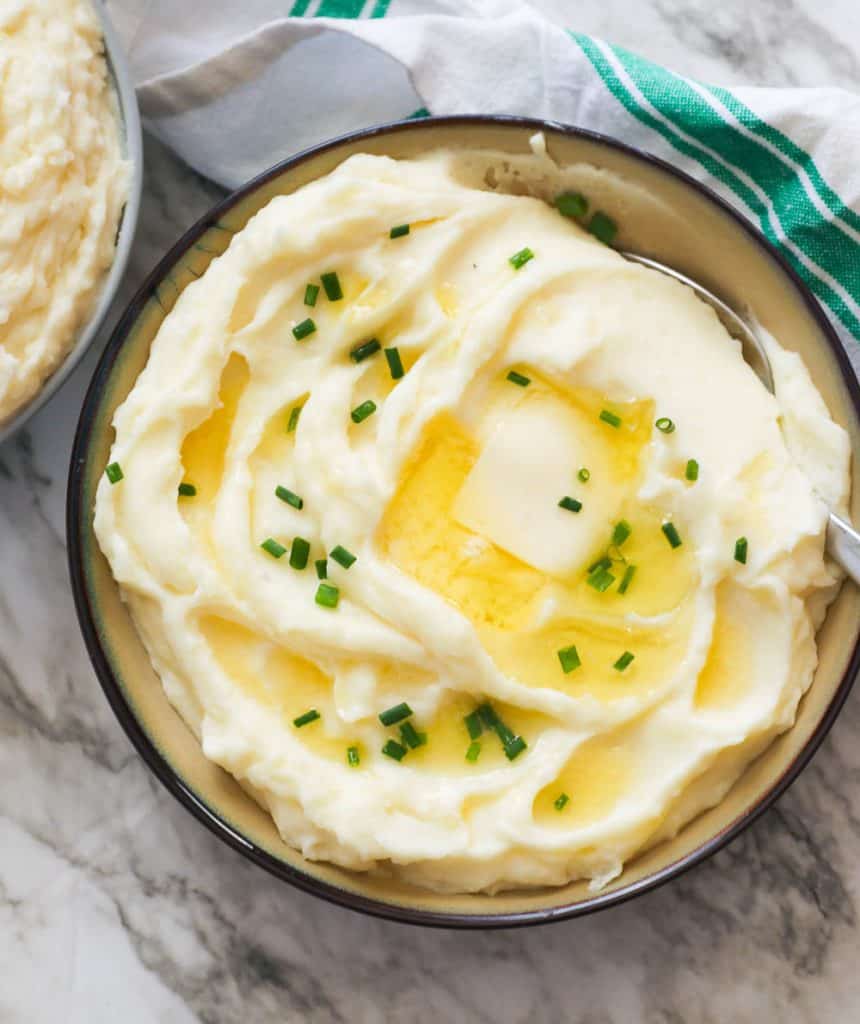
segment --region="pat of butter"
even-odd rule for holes
[[[531,566],[551,575],[565,575],[580,567],[604,540],[613,503],[608,485],[592,478],[586,486],[576,479],[579,467],[592,465],[595,454],[592,432],[577,412],[565,402],[544,393],[526,399],[514,409],[508,409],[497,424],[455,499],[452,515],[461,525],[485,538]],[[559,500],[568,495],[582,502],[582,509],[577,513],[559,507]]]

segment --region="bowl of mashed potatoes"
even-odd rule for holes
[[[614,141],[562,126],[505,118],[447,118],[361,132],[286,161],[220,204],[176,245],[147,281],[112,337],[89,390],[76,439],[69,488],[69,553],[79,617],[97,673],[124,728],[155,773],[193,814],[241,853],[301,888],[350,907],[410,922],[475,927],[543,922],[609,906],[672,877],[719,848],[769,805],[805,765],[837,714],[857,671],[860,599],[823,551],[828,506],[850,513],[851,460],[857,453],[859,389],[828,322],[799,281],[759,234],[710,192],[670,167]],[[767,340],[777,393],[765,390],[713,312],[680,283],[623,259],[619,249],[650,255],[704,282],[756,321]]]
[[[124,56],[100,5],[89,0],[24,0],[6,6],[0,16],[0,61],[4,84],[0,100],[3,128],[0,134],[0,315],[0,440],[9,435],[48,400],[76,366],[101,326],[124,272],[135,230],[142,176],[141,135],[134,90],[125,67]]]

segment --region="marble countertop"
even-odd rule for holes
[[[599,916],[528,930],[476,934],[423,930],[368,919],[293,890],[249,864],[198,825],[149,774],[108,709],[83,648],[67,581],[64,534],[65,477],[80,401],[102,343],[98,344],[65,387],[0,453],[0,769],[0,1023],[223,1024],[230,1022],[448,1021],[685,1024],[692,1022],[838,1022],[856,1020],[860,1003],[860,743],[860,692],[855,692],[817,758],[781,802],[726,850],[671,885]],[[860,10],[855,1],[728,0],[717,6],[702,0],[586,0],[577,6],[578,26],[706,79],[807,85],[827,83],[860,89]],[[117,310],[175,238],[222,194],[195,175],[153,139],[146,138],[146,187],[137,241]],[[547,0],[543,6],[561,18],[565,0]]]

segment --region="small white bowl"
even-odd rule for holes
[[[114,259],[104,278],[98,300],[88,320],[80,327],[73,347],[35,395],[7,421],[0,425],[0,443],[10,436],[55,394],[83,357],[103,323],[120,284],[129,256],[137,224],[142,187],[143,163],[141,126],[135,92],[122,47],[100,0],[93,0],[94,9],[101,23],[105,44],[106,63],[116,97],[123,154],[131,166],[128,196],[119,222]]]

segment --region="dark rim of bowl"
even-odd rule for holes
[[[243,836],[188,786],[161,753],[135,716],[112,669],[96,625],[83,558],[85,532],[92,530],[92,511],[81,507],[91,432],[103,393],[124,342],[161,280],[187,249],[237,203],[268,182],[317,155],[355,141],[434,126],[496,125],[582,138],[610,148],[647,163],[696,190],[739,226],[779,268],[794,286],[829,345],[841,371],[856,414],[860,417],[860,388],[849,361],[825,313],[784,257],[732,206],[706,186],[668,162],[607,136],[558,122],[504,115],[461,115],[393,122],[346,134],[306,150],[275,165],[223,199],[181,236],[146,278],[111,335],[86,394],[75,437],[69,474],[67,514],[68,554],[74,600],[85,643],[102,688],[120,724],[144,761],[173,796],[224,842],[273,875],[329,902],[377,917],[409,924],[464,929],[487,929],[541,924],[580,916],[615,905],[652,890],[715,854],[743,831],[781,796],[806,766],[832,726],[847,697],[860,666],[860,638],[856,644],[836,692],[809,739],[788,767],[747,811],[694,850],[656,872],[619,889],[575,903],[528,911],[478,914],[426,910],[358,895],[293,867]]]

